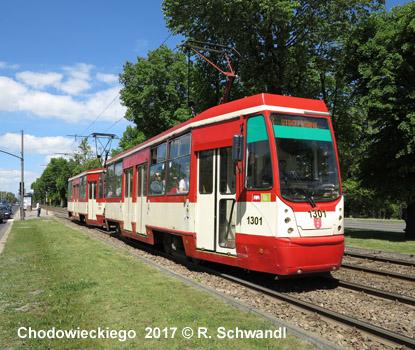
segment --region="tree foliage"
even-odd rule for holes
[[[414,156],[415,141],[414,132],[414,66],[414,2],[395,8],[389,13],[385,12],[383,0],[296,1],[282,0],[208,0],[164,0],[162,6],[168,28],[190,39],[230,46],[241,54],[229,57],[233,68],[240,77],[232,89],[232,99],[264,92],[324,100],[330,111],[338,147],[347,212],[367,215],[401,215],[400,208],[404,203],[415,211]],[[149,52],[148,58],[139,58],[136,64],[127,62],[119,80],[124,86],[121,93],[123,102],[128,108],[126,118],[138,126],[126,129],[119,151],[133,146],[185,120],[190,116],[185,102],[188,97],[196,102],[196,111],[200,112],[218,103],[225,87],[225,77],[203,60],[192,59],[190,69],[191,84],[190,97],[186,91],[186,66],[184,52],[173,53],[165,47]],[[227,65],[223,54],[206,53],[209,60],[225,70]],[[407,216],[415,218],[415,212]]]
[[[137,57],[137,63],[126,62],[124,66],[124,72],[120,74],[120,81],[124,86],[120,92],[122,102],[127,108],[125,118],[135,123],[137,130],[129,128],[124,135],[120,145],[127,148],[133,143],[139,142],[157,135],[161,131],[166,130],[186,120],[191,116],[187,105],[187,68],[186,57],[180,52],[174,53],[164,45],[159,48],[148,53],[148,58]]]
[[[38,201],[43,203],[46,199],[46,191],[48,194],[48,199],[59,205],[66,202],[67,194],[68,178],[72,176],[74,168],[69,161],[63,158],[52,158],[47,167],[43,172],[40,178],[39,178],[30,186],[34,191],[34,202]]]
[[[415,3],[411,2],[401,7],[394,7],[390,13],[383,13],[372,18],[373,27],[369,30],[359,32],[360,36],[355,42],[356,62],[354,66],[357,67],[352,77],[357,83],[356,92],[358,96],[360,105],[365,109],[367,119],[370,124],[370,131],[367,135],[368,146],[365,154],[361,161],[361,173],[365,185],[375,190],[378,196],[385,200],[402,201],[407,203],[408,209],[407,236],[415,240],[415,82]]]
[[[47,193],[48,199],[56,205],[65,206],[67,201],[68,179],[71,177],[86,170],[91,169],[100,168],[99,161],[93,153],[86,137],[78,146],[79,152],[74,155],[73,159],[69,160],[62,158],[52,158],[40,177],[30,186],[34,191],[33,199],[42,203],[46,202],[46,191]]]

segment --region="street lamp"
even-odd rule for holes
[[[5,153],[12,156],[20,159],[21,161],[21,175],[20,190],[21,194],[20,203],[20,219],[24,221],[24,215],[25,215],[23,206],[24,200],[24,143],[23,130],[21,130],[21,157],[18,156],[8,152],[0,150],[0,152]]]

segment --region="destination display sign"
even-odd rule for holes
[[[270,117],[271,117],[271,121],[273,125],[279,126],[298,127],[304,128],[323,129],[329,129],[328,121],[324,118],[319,118],[303,116],[293,115],[286,114],[272,113]]]

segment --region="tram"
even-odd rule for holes
[[[103,193],[104,176],[106,171],[104,168],[98,169],[88,170],[68,179],[68,216],[77,221],[93,226],[103,226],[104,222],[105,204],[105,200]]]
[[[162,244],[168,253],[183,253],[190,258],[211,261],[281,276],[328,272],[340,268],[344,247],[344,212],[336,144],[329,113],[323,101],[269,94],[259,94],[213,107],[143,143],[108,160],[106,169],[92,170],[69,179],[73,200],[83,189],[75,189],[78,179],[93,176],[100,183],[99,176],[105,174],[103,194],[105,213],[96,214],[96,223],[116,228],[121,235],[151,244]],[[89,220],[92,215],[75,209],[71,203],[70,215],[74,218]]]

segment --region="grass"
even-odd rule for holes
[[[195,289],[164,274],[135,259],[128,254],[97,241],[77,230],[63,225],[56,220],[38,220],[15,221],[4,250],[0,257],[0,313],[2,321],[0,325],[0,349],[181,349],[311,349],[311,345],[288,335],[286,339],[217,339],[217,328],[253,330],[267,330],[276,328],[257,316],[237,309],[215,298],[209,294]],[[60,335],[62,330],[94,331],[101,329],[107,339],[96,339],[89,337],[81,339],[18,338],[19,327],[30,328]],[[184,327],[205,327],[212,337],[208,339],[194,337],[186,340],[181,334]],[[147,326],[154,330],[153,339],[146,339]],[[135,331],[133,339],[125,336],[128,331]],[[173,339],[171,327],[178,327]],[[109,338],[110,330],[114,332],[115,339]],[[22,335],[27,335],[29,331],[23,330]]]
[[[345,228],[345,242],[346,246],[350,246],[369,249],[393,252],[405,254],[415,254],[415,241],[405,241],[405,232],[395,232],[379,231]]]

